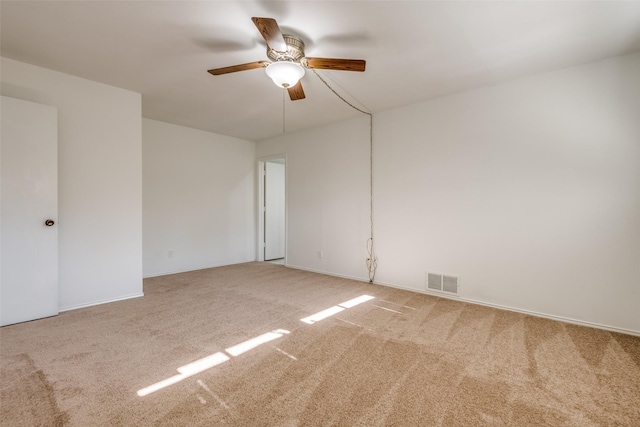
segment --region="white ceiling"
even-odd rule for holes
[[[322,71],[318,72],[348,100],[375,113],[384,110],[466,90],[640,50],[640,2],[550,2],[300,1],[15,1],[0,2],[2,56],[142,93],[143,117],[257,141],[283,132],[283,91],[274,85],[261,69],[213,77],[206,70],[266,59],[265,43],[250,19],[254,16],[275,18],[284,32],[303,37],[307,56],[366,59],[367,72]],[[292,132],[356,117],[360,114],[344,104],[309,70],[303,80],[307,99],[284,103],[285,131]]]

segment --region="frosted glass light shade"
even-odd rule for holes
[[[285,61],[275,62],[268,65],[266,69],[266,73],[273,81],[279,87],[287,88],[295,86],[302,77],[304,76],[305,72],[304,68],[298,63]]]

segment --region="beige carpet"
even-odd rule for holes
[[[56,317],[0,328],[1,362],[0,425],[5,426],[391,426],[640,426],[640,338],[587,328],[395,289],[289,269],[268,263],[250,263],[144,280],[145,297],[63,313]]]

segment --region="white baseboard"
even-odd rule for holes
[[[84,308],[114,302],[135,298],[142,297],[144,296],[144,293],[136,293],[138,294],[133,294],[120,297],[112,299],[97,301],[89,303],[59,308],[59,312],[64,312]]]
[[[291,268],[293,269],[311,272],[330,276],[359,281],[363,282],[369,282],[365,278],[338,274],[326,271],[311,269],[305,267],[301,267],[289,264],[285,264],[285,267]]]
[[[416,289],[383,282],[373,282],[375,284],[425,294],[427,295],[480,305],[513,312],[544,318],[577,325],[584,326],[615,332],[636,336],[640,336],[640,331],[636,331],[627,329],[585,321],[549,314],[523,309],[516,308],[499,304],[462,297],[458,295],[450,295],[443,293],[433,291]]]
[[[146,278],[158,277],[168,275],[195,271],[207,269],[227,266],[247,263],[257,261],[254,259],[244,261],[240,261],[226,264],[216,264],[200,266],[183,269],[170,270],[143,275],[143,279]]]
[[[640,331],[636,331],[627,329],[585,321],[554,315],[527,310],[473,299],[465,298],[458,295],[451,295],[444,293],[434,291],[411,288],[385,282],[373,281],[375,285],[385,286],[409,291],[428,295],[443,298],[505,310],[558,321],[577,325],[584,326],[636,336],[640,336]],[[355,280],[368,283],[368,279],[343,275],[291,265],[286,265],[286,267],[332,276]]]

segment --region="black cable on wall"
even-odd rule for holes
[[[369,137],[370,143],[370,215],[370,235],[366,245],[368,256],[366,260],[366,264],[368,271],[369,283],[373,283],[374,281],[377,268],[377,256],[375,255],[374,238],[374,217],[373,213],[374,203],[373,192],[374,184],[373,141],[373,114],[367,111],[361,109],[355,106],[340,95],[317,73],[315,69],[311,69],[318,78],[341,100],[352,108],[369,117],[370,121]]]

